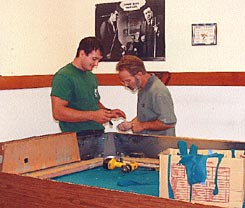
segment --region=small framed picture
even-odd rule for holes
[[[209,45],[217,45],[217,24],[215,23],[209,23],[207,24],[192,24],[192,46]]]

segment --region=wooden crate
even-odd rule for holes
[[[212,151],[215,152],[224,154],[224,158],[222,160],[218,169],[218,186],[219,192],[217,195],[213,195],[213,190],[215,186],[214,182],[215,174],[216,169],[218,160],[217,158],[208,158],[206,164],[207,176],[205,184],[198,183],[192,186],[192,203],[197,203],[209,205],[214,205],[222,207],[237,208],[242,208],[244,203],[245,195],[245,158],[241,157],[244,151],[236,151],[236,158],[231,158],[231,151],[225,150],[220,150],[218,151]],[[174,199],[184,201],[190,201],[190,185],[188,184],[186,171],[185,166],[178,164],[181,158],[177,154],[178,150],[173,149],[169,149],[160,155],[160,197],[169,198],[170,189],[168,185],[170,184],[174,194]],[[201,150],[197,153],[201,154],[205,154],[209,151],[205,150]]]

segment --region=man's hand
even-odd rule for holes
[[[135,134],[135,132],[140,132],[144,130],[144,127],[142,122],[141,122],[136,118],[132,120],[132,130]]]
[[[112,109],[114,110],[110,110],[111,118],[120,118],[120,117],[125,119],[126,118],[126,114],[122,111],[119,109]]]
[[[121,123],[116,127],[121,131],[127,131],[131,129],[132,127],[132,122],[126,121],[125,121]]]
[[[93,114],[91,120],[94,120],[95,122],[103,124],[108,122],[113,118],[110,110],[104,109],[100,109],[96,111],[93,111]]]

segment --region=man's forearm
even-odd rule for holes
[[[77,110],[67,107],[62,107],[54,113],[53,114],[55,119],[60,121],[69,122],[79,122],[93,120],[94,114],[96,112],[92,111],[83,111]]]
[[[167,129],[175,127],[173,126],[175,125],[170,125],[166,124],[163,122],[159,120],[156,120],[152,121],[142,122],[142,128],[145,130],[151,130],[155,131],[154,130],[158,131],[159,130],[165,130]]]

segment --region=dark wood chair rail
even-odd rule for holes
[[[173,86],[245,86],[245,72],[179,72],[181,73],[175,72],[166,72],[151,72],[156,74],[166,85]],[[24,76],[0,76],[0,90],[20,89],[31,88],[36,88],[51,87],[51,84],[53,75],[26,75]],[[99,85],[104,86],[117,86],[121,85],[120,81],[117,74],[96,74],[99,82]]]

